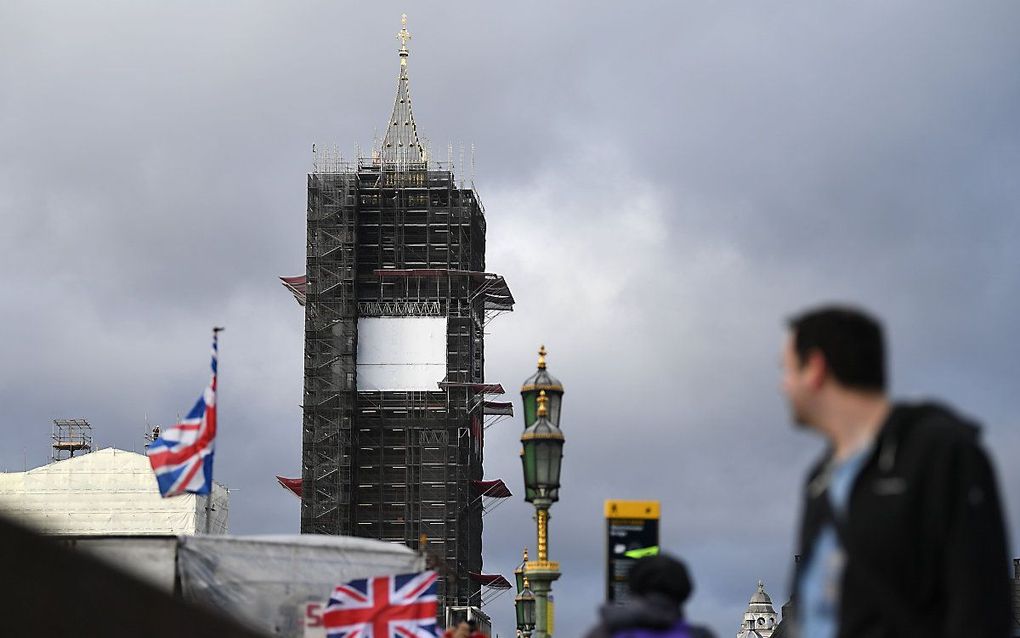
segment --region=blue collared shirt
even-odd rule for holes
[[[837,633],[842,577],[846,559],[844,550],[832,525],[827,523],[822,529],[816,539],[809,557],[803,569],[798,588],[798,614],[802,638],[835,638]],[[870,454],[872,446],[868,445],[841,462],[830,467],[829,482],[826,492],[835,515],[841,518],[845,517],[850,493],[856,478]]]

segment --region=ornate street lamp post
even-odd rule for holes
[[[525,629],[523,613],[524,609],[521,605],[522,600],[521,595],[524,589],[526,566],[528,559],[528,551],[526,547],[522,552],[523,559],[519,566],[513,570],[516,588],[515,607],[517,626],[517,630],[516,634],[518,638],[523,638]],[[529,589],[529,593],[533,600],[533,594]]]
[[[527,576],[523,577],[521,590],[515,598],[515,606],[516,610],[518,634],[523,638],[530,638],[536,623],[536,600],[535,596],[530,588]]]
[[[539,371],[526,381],[522,389],[526,427],[521,437],[522,448],[521,455],[527,501],[532,503],[536,509],[538,560],[526,562],[526,573],[534,592],[536,612],[534,638],[549,638],[548,599],[553,582],[560,577],[559,564],[548,560],[548,531],[549,509],[558,499],[564,434],[550,416],[550,393],[555,399],[555,419],[559,420],[560,413],[559,409],[563,392],[562,385],[545,371],[545,353],[544,346],[539,352]],[[534,419],[529,422],[529,403],[534,398]]]
[[[548,407],[548,419],[559,428],[563,393],[564,394],[562,383],[548,372],[545,358],[547,353],[543,344],[538,351],[539,358],[536,372],[523,383],[521,390],[525,428],[531,426],[537,419],[538,395],[544,390],[549,400]],[[527,502],[532,502],[534,495],[532,491],[526,487],[525,492]],[[558,488],[551,491],[550,496],[554,502],[558,500]]]

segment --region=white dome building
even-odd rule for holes
[[[750,599],[748,607],[745,613],[740,627],[735,638],[770,638],[778,625],[779,619],[772,602],[764,587],[763,582],[759,580],[757,589]]]

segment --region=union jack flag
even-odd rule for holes
[[[156,476],[161,495],[165,497],[180,495],[186,493],[209,494],[212,486],[213,459],[216,430],[216,402],[218,333],[223,328],[214,328],[213,333],[210,383],[187,416],[177,424],[165,429],[148,447],[147,454]]]
[[[434,638],[437,634],[436,624],[437,604],[437,575],[433,570],[418,573],[378,577],[351,581],[336,587],[323,613],[323,621],[328,638]]]

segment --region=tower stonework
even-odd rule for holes
[[[486,399],[503,388],[484,381],[484,326],[495,315],[513,308],[513,298],[503,278],[485,271],[485,213],[473,188],[458,181],[452,166],[431,161],[418,136],[411,109],[407,61],[407,28],[401,29],[397,94],[384,138],[371,157],[344,161],[336,154],[317,152],[307,180],[307,260],[304,286],[305,322],[301,533],[354,535],[402,543],[434,556],[440,576],[440,606],[480,606],[478,576],[482,570],[482,503],[477,488],[483,480],[483,437],[486,416],[506,407]]]

